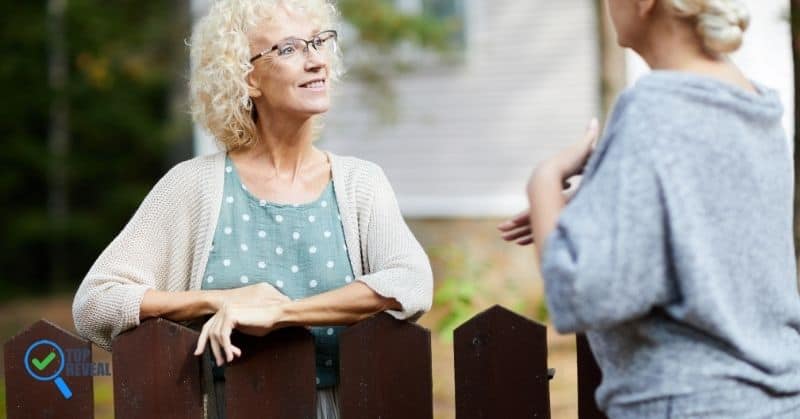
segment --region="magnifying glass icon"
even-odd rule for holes
[[[72,396],[72,392],[66,383],[60,375],[65,366],[65,358],[64,353],[61,347],[53,341],[45,339],[41,339],[33,343],[27,350],[24,357],[24,361],[27,372],[30,376],[39,381],[53,381],[60,392],[65,399],[70,399]],[[32,361],[36,369],[44,370],[52,362],[57,351],[59,366],[53,374],[46,376],[42,376],[34,372],[31,368]],[[47,345],[56,350],[56,352],[50,352],[45,358],[41,359],[34,358],[33,360],[30,359],[31,354],[34,349],[43,345]]]

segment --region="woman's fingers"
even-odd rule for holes
[[[586,138],[589,142],[592,149],[595,147],[599,132],[599,122],[597,118],[593,117],[590,121],[589,125],[587,129]]]
[[[498,230],[506,232],[512,230],[520,226],[529,224],[529,210],[525,210],[512,218],[504,222],[497,226]]]
[[[532,244],[534,242],[533,235],[530,235],[523,237],[516,241],[516,244],[521,245],[519,246],[524,246]]]
[[[599,139],[599,122],[597,118],[593,118],[590,122],[589,129],[589,133],[593,135],[593,139],[591,143],[591,149],[593,152],[597,145],[597,143]]]
[[[199,335],[197,347],[193,355],[200,356],[204,351],[208,338],[209,329],[210,329],[211,320],[207,320],[201,330],[200,337]]]
[[[225,321],[222,326],[221,331],[221,342],[223,350],[224,350],[227,362],[232,362],[234,356],[232,350],[233,345],[232,345],[230,337],[231,337],[232,329],[229,321]]]
[[[223,358],[222,358],[220,345],[215,335],[212,335],[210,339],[210,344],[217,366],[221,366],[224,362]]]
[[[522,237],[532,234],[532,230],[529,224],[516,229],[502,234],[502,238],[506,241],[514,241]]]
[[[222,355],[222,351],[220,347],[220,318],[222,311],[221,311],[212,317],[213,324],[210,326],[209,337],[209,341],[217,366],[221,366],[224,362]]]

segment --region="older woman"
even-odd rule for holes
[[[233,329],[260,336],[285,326],[310,326],[316,340],[319,417],[336,417],[335,387],[338,379],[338,333],[342,327],[384,310],[398,319],[416,318],[431,306],[432,276],[428,258],[404,222],[389,183],[378,165],[322,151],[312,144],[320,115],[329,110],[331,89],[339,73],[334,7],[325,0],[288,1],[222,0],[213,4],[208,15],[197,24],[191,43],[192,70],[191,83],[192,108],[196,121],[213,134],[226,151],[180,163],[167,173],[150,192],[126,227],[100,256],[83,281],[74,300],[73,313],[78,332],[108,350],[114,336],[154,316],[180,321],[213,315],[203,326],[196,354],[209,345],[218,366],[242,354],[229,340]]]

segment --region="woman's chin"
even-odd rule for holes
[[[312,116],[326,113],[330,108],[329,104],[325,103],[327,104],[308,105],[298,109],[298,112],[310,116]]]

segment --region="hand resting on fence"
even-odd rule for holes
[[[199,336],[195,355],[202,355],[207,344],[211,347],[212,352],[218,366],[226,362],[231,362],[242,355],[241,349],[232,344],[230,337],[234,329],[250,335],[263,336],[275,330],[286,327],[297,326],[349,325],[386,310],[402,310],[401,304],[393,298],[382,297],[362,282],[355,282],[346,286],[303,299],[272,304],[255,304],[248,302],[225,303],[204,325]]]

